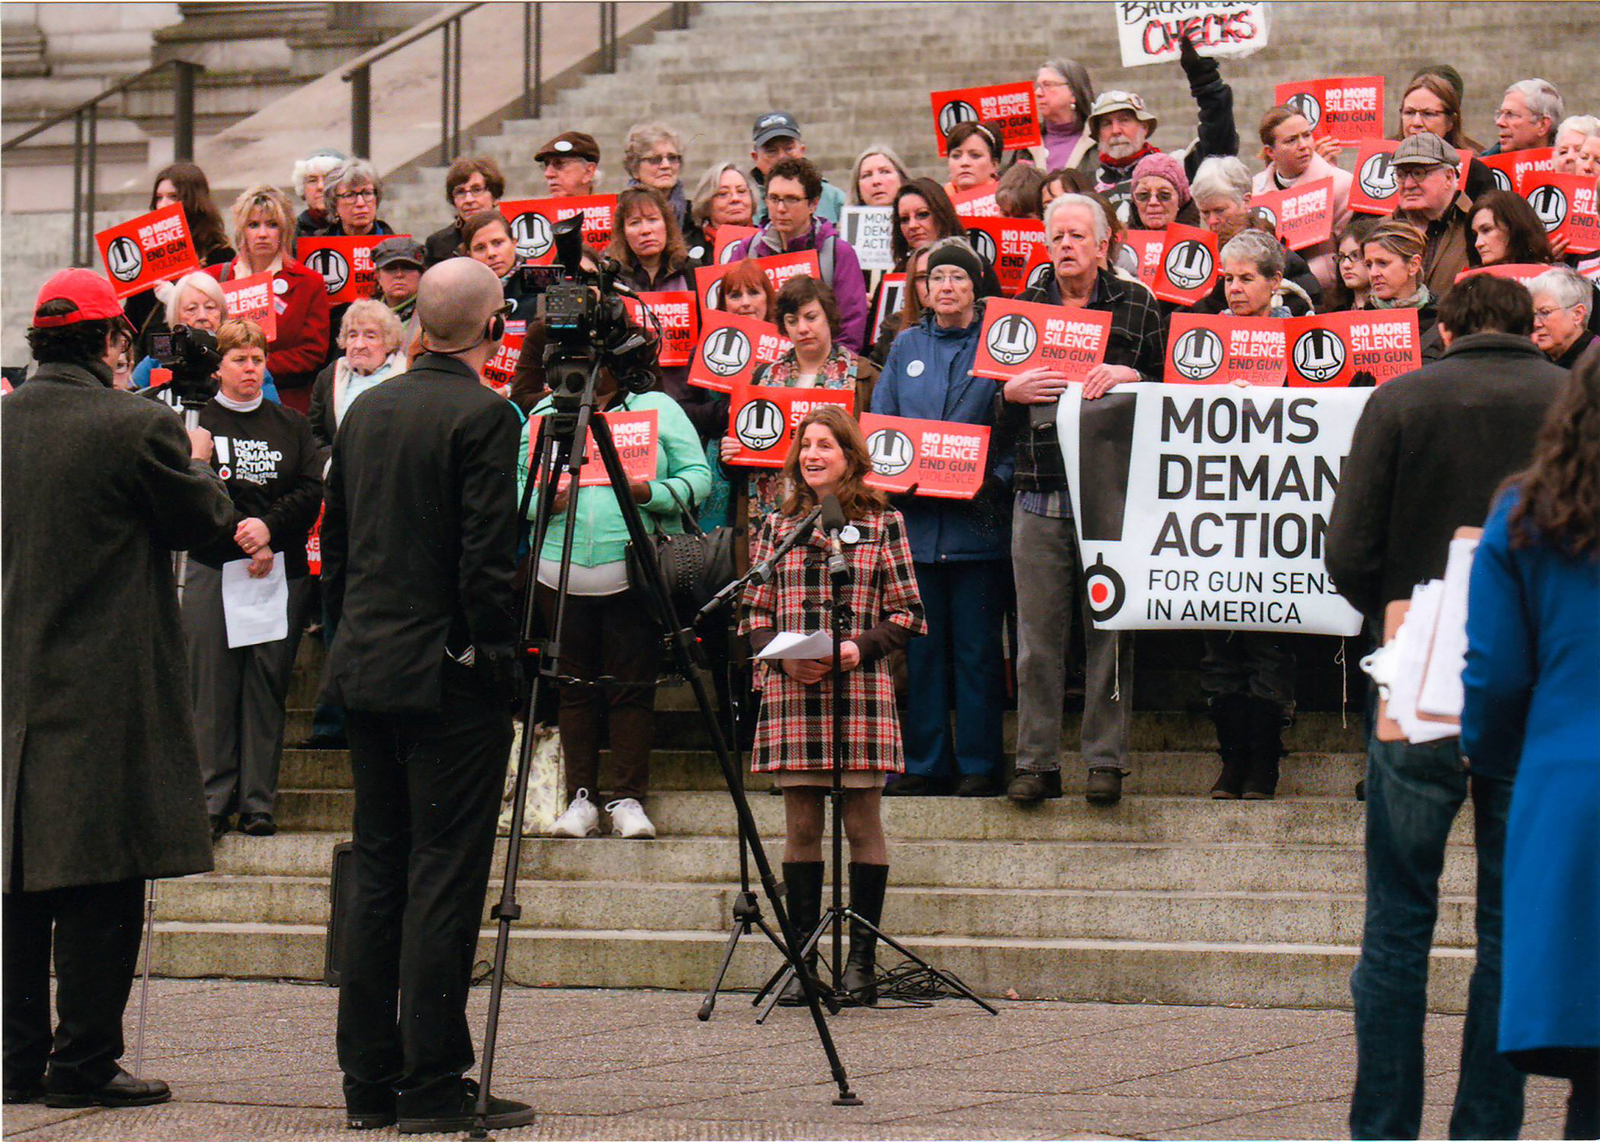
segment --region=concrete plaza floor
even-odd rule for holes
[[[570,1139],[1253,1138],[1347,1138],[1346,1115],[1354,1064],[1353,1022],[1347,1012],[1000,1001],[998,1018],[956,999],[925,1007],[845,1011],[830,1021],[842,1058],[863,1107],[835,1108],[825,1061],[806,1011],[779,1009],[764,1027],[755,1025],[747,995],[725,994],[709,1023],[695,1020],[700,996],[674,992],[507,988],[495,1093],[529,1100],[541,1114],[534,1126],[498,1137]],[[153,981],[145,1072],[173,1084],[175,1099],[165,1106],[119,1111],[5,1107],[4,1138],[168,1142],[390,1137],[394,1130],[355,1135],[345,1130],[333,1031],[337,992],[317,986],[213,980]],[[1425,1137],[1444,1137],[1454,1085],[1462,1019],[1437,1015],[1429,1023]],[[1538,1079],[1530,1083],[1523,1138],[1560,1138],[1566,1085]],[[488,989],[477,988],[471,1001],[474,1033],[481,1034]],[[133,1012],[130,1008],[128,1064],[132,1065]]]

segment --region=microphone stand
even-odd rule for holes
[[[740,938],[751,934],[753,928],[758,926],[780,952],[787,954],[784,944],[763,918],[758,897],[752,889],[749,868],[750,847],[759,843],[759,838],[747,833],[743,818],[736,816],[740,850],[740,890],[732,907],[733,925],[719,969],[697,1013],[697,1018],[704,1022],[710,1018]],[[821,514],[820,506],[806,517],[766,560],[752,566],[747,573],[721,590],[701,608],[689,625],[695,626],[742,594],[746,587],[763,585],[771,580],[780,561],[792,549],[809,538]],[[744,786],[744,771],[735,715],[730,726],[729,741],[741,791]],[[831,1014],[837,1014],[840,1006],[830,993],[822,997]],[[730,662],[730,696],[735,691]]]

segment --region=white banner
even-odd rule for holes
[[[841,236],[856,252],[861,268],[866,271],[887,271],[894,269],[892,249],[893,211],[890,206],[846,206],[841,211],[840,226]]]
[[[1243,0],[1117,0],[1114,4],[1123,66],[1128,67],[1178,60],[1182,38],[1192,38],[1200,55],[1219,57],[1244,57],[1268,45],[1268,4]]]
[[[1305,390],[1224,385],[1139,384],[1121,387],[1094,402],[1083,402],[1080,385],[1072,385],[1059,401],[1057,426],[1071,493],[1092,612],[1100,629],[1227,629],[1353,635],[1361,629],[1361,616],[1337,593],[1324,568],[1327,525],[1356,424],[1372,389]]]

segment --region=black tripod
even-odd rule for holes
[[[830,670],[832,690],[831,784],[829,790],[833,871],[832,902],[796,956],[791,956],[754,997],[755,1006],[770,995],[756,1022],[761,1023],[769,1016],[790,976],[798,971],[809,995],[811,988],[804,962],[831,927],[832,979],[829,995],[840,1002],[852,997],[843,986],[844,961],[843,938],[847,924],[859,924],[951,991],[972,1001],[994,1016],[999,1012],[951,973],[937,968],[886,933],[879,926],[846,906],[843,900],[843,855],[844,675],[840,656],[849,610],[840,600],[840,588],[851,581],[851,570],[840,549],[840,531],[847,525],[836,497],[824,496],[821,509],[821,525],[828,533],[831,552],[828,561],[833,650]]]
[[[572,508],[566,512],[554,613],[547,640],[534,639],[536,572],[530,570],[522,601],[522,641],[539,663],[525,705],[526,726],[531,726],[542,683],[560,681],[560,645],[568,597],[581,473],[587,459],[584,444],[591,432],[628,533],[630,546],[642,569],[643,587],[654,612],[663,623],[678,666],[692,688],[735,807],[742,838],[760,837],[734,762],[712,708],[705,667],[692,628],[681,625],[607,422],[595,414],[602,360],[596,357],[583,380],[582,358],[552,364],[547,370],[556,409],[543,422],[520,510],[524,519],[535,486],[540,494],[530,541],[531,560],[537,561],[548,532],[561,474],[569,474]],[[473,1139],[488,1139],[487,1116],[511,924],[522,915],[516,899],[524,806],[533,749],[533,734],[524,731],[513,798],[513,813],[501,894],[491,913],[498,926]],[[821,994],[806,975],[805,991],[813,1020],[838,1091],[833,1103],[844,1107],[862,1104],[853,1092],[822,1013]],[[780,946],[793,961],[800,940],[782,903],[772,869],[759,842],[748,846],[783,938]]]
[[[697,1013],[701,1021],[709,1020],[740,939],[758,927],[782,953],[786,946],[766,923],[761,913],[759,899],[752,890],[749,872],[749,851],[759,847],[759,837],[747,833],[741,817],[738,821],[740,853],[740,891],[735,899],[732,911],[734,922],[718,972]],[[752,566],[746,574],[718,592],[696,615],[695,622],[715,613],[741,595],[746,586],[764,584],[772,578],[777,564],[791,549],[809,538],[820,515],[820,508],[808,516],[768,559]],[[743,792],[743,763],[737,743],[738,708],[736,695],[739,688],[735,683],[731,651],[729,656],[730,730],[738,786]],[[840,1010],[837,1000],[830,991],[823,994],[823,1000],[834,1015]],[[728,635],[730,645],[733,637],[731,626]]]

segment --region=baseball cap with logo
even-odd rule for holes
[[[1153,133],[1158,125],[1158,119],[1147,108],[1142,96],[1137,93],[1121,90],[1108,90],[1100,94],[1093,102],[1087,119],[1091,138],[1098,135],[1097,117],[1121,110],[1132,111],[1139,120],[1148,125],[1149,132]]]
[[[1459,165],[1459,155],[1455,148],[1440,137],[1430,132],[1420,132],[1404,138],[1391,155],[1391,166],[1429,166],[1444,165],[1456,169]]]
[[[58,271],[44,283],[37,298],[33,323],[34,328],[57,328],[89,321],[120,319],[125,324],[129,324],[109,283],[105,278],[86,269],[75,268]],[[65,301],[74,304],[75,310],[58,315],[40,315],[37,311],[51,301]]]
[[[373,263],[376,269],[384,269],[404,265],[412,266],[420,270],[425,268],[424,247],[411,237],[402,235],[386,238],[373,249]]]
[[[535,155],[535,160],[542,163],[559,157],[576,157],[598,163],[600,156],[600,150],[597,142],[590,134],[574,131],[568,131],[557,135],[543,146]]]
[[[800,127],[792,115],[782,111],[774,111],[762,115],[755,120],[752,131],[752,138],[754,147],[761,147],[771,140],[784,137],[798,139],[802,138]]]

